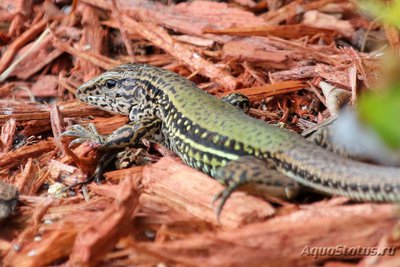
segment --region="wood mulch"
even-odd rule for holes
[[[172,1],[64,0],[51,1],[3,0],[0,4],[0,128],[0,180],[14,185],[19,191],[19,202],[14,213],[0,223],[0,265],[9,266],[241,266],[400,266],[400,258],[391,255],[375,256],[368,250],[398,247],[397,211],[392,204],[352,203],[341,197],[302,196],[290,202],[266,196],[262,198],[239,191],[232,195],[222,213],[220,223],[216,218],[211,198],[224,188],[213,179],[184,165],[178,158],[161,146],[145,144],[144,154],[149,163],[125,169],[105,172],[105,183],[85,185],[63,193],[64,187],[86,179],[92,174],[101,155],[91,144],[84,143],[71,150],[67,145],[72,138],[59,138],[68,125],[94,123],[101,134],[107,134],[126,123],[128,118],[105,112],[76,101],[73,93],[81,83],[116,65],[126,62],[142,62],[174,71],[192,80],[202,89],[218,97],[237,91],[246,94],[252,101],[250,115],[300,133],[324,121],[336,112],[335,100],[319,88],[322,81],[343,90],[353,105],[360,94],[370,89],[378,78],[382,62],[378,52],[386,44],[398,46],[399,34],[394,29],[382,26],[371,17],[358,10],[355,1],[341,0],[286,1],[270,0],[191,1],[178,3]],[[332,248],[340,252],[334,255],[325,248]]]

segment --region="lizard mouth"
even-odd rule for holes
[[[121,101],[117,101],[115,98],[109,97],[106,95],[97,95],[95,96],[87,96],[82,99],[80,99],[84,102],[97,107],[103,110],[104,110],[117,113],[124,115],[128,115],[130,109],[132,105],[129,103]]]

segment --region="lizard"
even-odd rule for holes
[[[128,63],[115,67],[84,83],[77,89],[76,96],[79,100],[104,110],[128,116],[130,122],[106,136],[98,134],[94,126],[84,127],[78,124],[70,127],[63,135],[78,137],[70,145],[87,141],[96,143],[99,149],[107,151],[140,143],[143,138],[151,142],[161,143],[174,152],[188,165],[209,175],[226,186],[224,190],[214,198],[220,201],[217,207],[217,216],[219,216],[226,201],[235,189],[250,182],[271,184],[271,177],[282,175],[289,177],[293,184],[285,185],[289,188],[299,184],[325,194],[345,196],[358,201],[396,202],[400,201],[400,168],[374,165],[341,157],[306,140],[295,132],[274,126],[248,115],[237,107],[247,108],[246,100],[228,97],[223,101],[202,90],[189,80],[171,71],[145,64]]]

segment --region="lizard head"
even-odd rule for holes
[[[149,100],[149,95],[146,89],[146,86],[141,78],[143,71],[147,66],[143,64],[124,64],[105,72],[81,85],[77,90],[76,95],[78,99],[84,102],[95,106],[101,109],[125,115],[129,115],[132,110],[144,102]]]

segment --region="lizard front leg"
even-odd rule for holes
[[[99,134],[93,124],[89,124],[87,128],[80,125],[72,125],[67,131],[62,134],[62,136],[73,136],[78,137],[69,144],[71,145],[88,141],[97,145],[100,150],[107,151],[100,160],[93,177],[83,182],[75,184],[71,187],[81,184],[91,182],[94,178],[97,182],[100,181],[106,166],[115,159],[116,154],[112,150],[125,147],[132,145],[139,144],[143,138],[155,141],[159,140],[160,138],[159,134],[161,125],[161,121],[156,119],[143,120],[139,122],[132,122],[119,128],[109,135],[105,136]]]
[[[152,119],[154,120],[143,120],[139,122],[132,122],[123,126],[119,128],[109,135],[105,136],[99,134],[93,124],[89,124],[87,128],[80,125],[74,125],[70,127],[67,131],[62,134],[62,136],[74,136],[78,138],[74,140],[70,143],[70,146],[74,144],[81,143],[85,141],[89,141],[97,145],[99,149],[104,150],[108,150],[112,149],[121,148],[131,145],[139,144],[143,138],[148,139],[154,140],[159,138],[159,136],[154,136],[159,130],[161,126],[161,122],[158,120]]]

